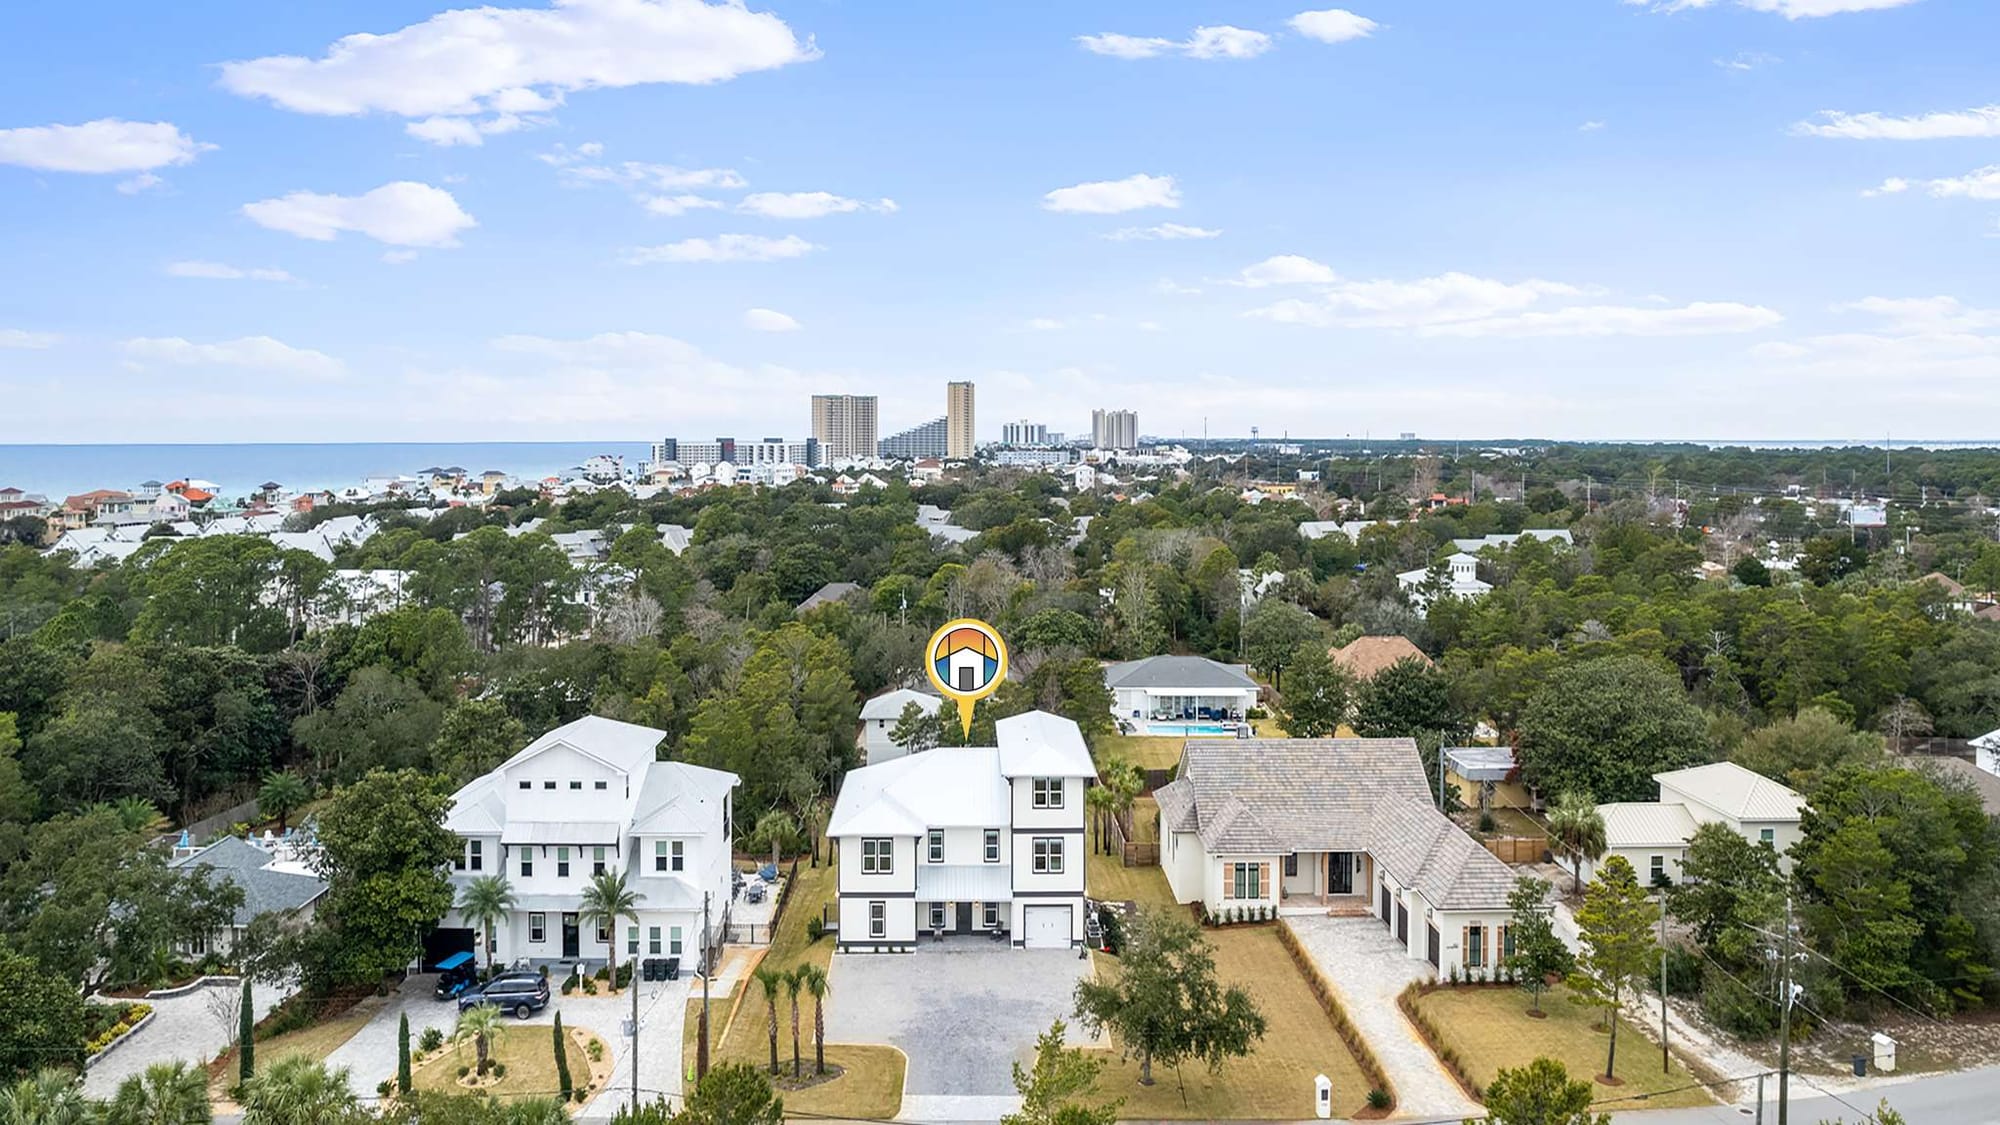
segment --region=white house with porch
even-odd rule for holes
[[[1232,733],[1236,725],[1246,721],[1248,711],[1257,704],[1259,686],[1243,667],[1195,656],[1161,655],[1108,665],[1104,673],[1106,686],[1113,696],[1113,712],[1120,725],[1143,735],[1215,735]]]
[[[457,891],[481,875],[505,876],[515,897],[515,907],[494,930],[492,956],[497,963],[603,962],[617,938],[620,958],[683,956],[691,966],[702,948],[704,895],[708,897],[709,945],[720,944],[732,897],[730,853],[736,774],[655,758],[663,731],[590,715],[545,733],[496,769],[458,790],[445,825],[464,842],[450,876]],[[583,893],[595,873],[624,873],[628,887],[638,895],[638,921],[620,921],[617,935],[607,925],[584,925],[578,914]],[[463,949],[474,949],[478,936],[455,908],[440,924]]]
[[[1155,791],[1161,814],[1161,863],[1177,902],[1202,904],[1209,912],[1256,911],[1369,915],[1383,923],[1412,960],[1426,961],[1438,972],[1492,976],[1507,945],[1508,895],[1514,885],[1513,871],[1433,807],[1416,743],[1403,739],[1188,740],[1183,749],[1177,780]]]
[[[985,941],[1001,930],[1017,948],[1070,948],[1083,940],[1085,923],[1085,788],[1097,772],[1075,721],[1037,711],[998,720],[995,747],[945,747],[864,767],[847,773],[827,830],[838,848],[837,949],[846,952],[908,952],[920,941],[975,936]]]
[[[1747,840],[1775,850],[1781,870],[1790,871],[1789,850],[1802,839],[1801,818],[1807,804],[1802,794],[1731,761],[1653,774],[1659,789],[1659,801],[1603,803],[1597,808],[1605,824],[1606,856],[1620,855],[1631,864],[1642,885],[1682,881],[1681,865],[1694,832],[1705,823],[1720,823]],[[1593,879],[1600,862],[1582,862],[1582,879]],[[1558,861],[1568,870],[1576,870],[1576,858],[1558,851]]]

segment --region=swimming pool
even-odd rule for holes
[[[1220,723],[1206,722],[1149,722],[1145,724],[1147,734],[1154,736],[1225,736],[1235,734],[1235,728]]]

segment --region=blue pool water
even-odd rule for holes
[[[1219,723],[1187,722],[1148,722],[1146,726],[1148,734],[1156,736],[1217,736],[1233,734],[1235,729]]]

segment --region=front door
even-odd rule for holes
[[[577,913],[563,913],[562,918],[562,956],[566,959],[577,959],[580,954],[580,933]]]
[[[1347,895],[1353,893],[1352,886],[1353,863],[1351,853],[1335,852],[1327,855],[1327,876],[1328,894]]]
[[[956,910],[956,922],[954,932],[964,934],[972,932],[973,925],[972,921],[973,915],[972,902],[960,902],[955,904]]]

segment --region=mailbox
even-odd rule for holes
[[[1315,1108],[1317,1117],[1321,1119],[1331,1119],[1332,1082],[1326,1075],[1322,1074],[1315,1077]]]
[[[1875,1068],[1879,1073],[1893,1073],[1896,1068],[1897,1041],[1883,1032],[1872,1033],[1871,1039]]]

